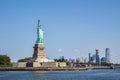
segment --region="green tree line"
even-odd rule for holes
[[[18,62],[26,62],[32,59],[32,57],[28,57],[28,58],[19,59]]]
[[[9,56],[5,55],[0,55],[0,67],[6,67],[11,66],[11,60]]]

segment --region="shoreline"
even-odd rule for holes
[[[87,68],[0,68],[0,71],[68,71],[81,70],[87,70]]]
[[[79,70],[77,71],[83,70],[96,69],[115,69],[112,67],[87,67],[73,68],[66,68],[68,67],[64,68],[66,67],[62,68],[33,68],[31,67],[19,68],[6,67],[2,67],[1,69],[0,67],[0,71],[74,71]]]

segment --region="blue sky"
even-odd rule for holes
[[[12,61],[16,61],[21,58],[32,56],[33,52],[33,47],[35,43],[37,35],[36,34],[37,24],[37,20],[40,19],[41,21],[42,28],[44,31],[44,43],[46,47],[45,50],[46,53],[49,58],[59,58],[60,56],[64,56],[67,58],[76,58],[80,57],[85,56],[87,57],[89,52],[93,54],[94,54],[96,48],[100,50],[99,53],[101,57],[104,56],[105,52],[105,48],[110,48],[112,53],[111,55],[112,57],[112,61],[118,63],[120,63],[120,57],[119,59],[120,53],[120,22],[120,0],[18,0],[0,0],[0,54],[6,54],[10,56]]]

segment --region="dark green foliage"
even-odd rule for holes
[[[3,66],[4,67],[11,66],[11,64],[10,57],[6,55],[0,55],[0,66],[2,67]]]
[[[57,62],[67,62],[67,59],[63,58],[65,57],[63,56],[58,59],[53,59]]]
[[[120,64],[112,64],[115,66],[120,66]]]
[[[111,63],[101,63],[102,66],[110,66],[114,64]]]
[[[27,58],[19,59],[18,62],[27,62],[33,58],[29,57]]]

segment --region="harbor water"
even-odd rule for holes
[[[120,80],[120,69],[91,69],[93,70],[89,70],[73,71],[0,71],[0,80]]]

